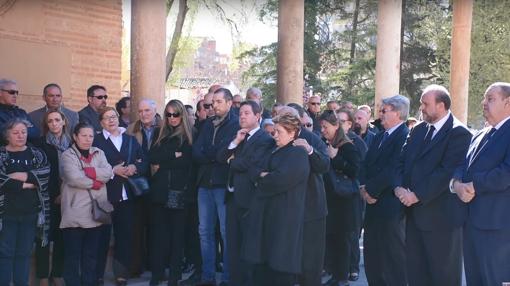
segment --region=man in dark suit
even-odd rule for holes
[[[315,286],[321,284],[321,275],[324,263],[325,247],[326,227],[327,205],[323,179],[322,175],[329,170],[330,162],[326,144],[315,133],[302,127],[298,137],[294,142],[294,145],[302,147],[307,151],[310,165],[310,174],[308,179],[305,203],[305,208],[303,232],[303,242],[302,273],[299,278],[299,284],[302,286]],[[278,115],[289,113],[300,116],[302,122],[306,112],[302,107],[294,103],[288,105],[280,108]]]
[[[499,82],[491,85],[485,93],[482,103],[484,116],[489,126],[474,137],[463,165],[457,169],[450,184],[451,188],[467,206],[468,210],[467,222],[464,229],[464,261],[467,285],[487,286],[492,285],[502,285],[502,282],[510,282],[510,221],[508,217],[508,210],[510,203],[510,83]]]
[[[265,157],[271,153],[274,142],[269,134],[259,127],[259,123],[262,109],[255,101],[244,101],[239,109],[239,124],[241,128],[232,142],[218,153],[218,162],[229,162],[230,166],[229,183],[229,191],[226,197],[227,212],[226,223],[228,255],[231,275],[229,285],[234,286],[249,285],[253,279],[252,275],[253,267],[246,262],[241,260],[240,255],[242,239],[247,235],[247,229],[250,227],[243,218],[246,216],[252,201],[256,194],[256,189],[255,182],[259,175],[264,169],[263,163]]]
[[[102,128],[99,119],[99,114],[100,110],[106,107],[106,101],[108,97],[106,93],[106,88],[102,86],[98,85],[93,85],[87,89],[87,95],[88,105],[78,112],[80,122],[86,122],[92,125],[97,133],[101,132]]]
[[[420,108],[424,121],[413,128],[402,150],[401,157],[395,182],[394,193],[407,208],[406,250],[409,285],[461,285],[462,262],[461,247],[461,230],[462,222],[459,218],[461,203],[455,196],[449,192],[449,182],[455,169],[463,163],[471,138],[471,132],[450,113],[451,100],[448,92],[443,86],[431,85],[422,92]]]
[[[360,190],[362,198],[367,202],[364,224],[364,253],[366,274],[369,285],[389,285],[394,286],[407,285],[405,258],[405,224],[404,207],[393,194],[393,177],[397,168],[399,155],[409,131],[405,123],[408,115],[410,102],[406,97],[398,95],[382,100],[382,110],[381,122],[386,131],[376,135],[368,150],[364,163],[364,171],[360,179],[361,183]]]

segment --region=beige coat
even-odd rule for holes
[[[94,221],[92,217],[92,204],[87,190],[90,189],[93,197],[100,201],[107,201],[106,185],[104,185],[98,190],[92,190],[93,180],[87,177],[83,170],[79,159],[76,154],[80,154],[74,145],[70,148],[62,153],[60,160],[62,184],[61,195],[61,206],[62,218],[60,228],[68,228],[73,227],[90,228],[100,226],[101,223]],[[89,153],[94,154],[90,164],[88,164],[82,161],[84,167],[94,167],[96,171],[96,180],[106,183],[111,178],[113,174],[111,165],[108,163],[104,153],[101,149],[92,146]]]

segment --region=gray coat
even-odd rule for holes
[[[68,134],[71,134],[73,129],[77,124],[79,120],[79,118],[78,113],[74,111],[63,106],[62,105],[59,109],[66,117],[68,124],[67,128]],[[37,109],[29,113],[29,115],[35,125],[42,130],[43,128],[43,120],[45,115],[48,110],[47,106],[44,106],[39,109]]]

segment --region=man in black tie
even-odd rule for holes
[[[405,96],[397,95],[382,100],[382,106],[381,123],[387,131],[377,134],[369,147],[364,164],[365,171],[360,178],[360,188],[361,196],[367,202],[364,229],[364,245],[365,269],[369,285],[407,286],[405,258],[405,224],[404,207],[393,194],[393,177],[397,167],[399,155],[409,131],[405,123],[408,117],[410,101]]]
[[[451,189],[468,206],[468,216],[464,231],[464,261],[467,285],[485,286],[494,285],[500,285],[504,282],[510,282],[510,221],[507,216],[510,202],[510,83],[499,82],[491,85],[485,93],[482,103],[484,116],[490,126],[480,132],[474,137],[463,165],[457,169],[450,184]]]
[[[406,234],[406,251],[408,280],[410,286],[423,285],[460,286],[462,270],[461,240],[462,236],[462,203],[456,196],[449,192],[449,182],[455,169],[463,163],[472,136],[468,129],[451,114],[450,110],[451,100],[448,92],[444,87],[436,85],[430,85],[422,92],[420,109],[422,113],[424,121],[414,127],[410,133],[402,150],[398,169],[394,184],[394,195],[407,207]]]
[[[260,106],[254,101],[246,101],[241,104],[239,111],[239,124],[241,128],[237,133],[236,137],[229,145],[218,152],[218,162],[229,162],[230,166],[229,175],[229,192],[226,197],[226,218],[227,250],[230,268],[230,278],[229,285],[236,286],[241,286],[249,285],[253,281],[252,272],[252,267],[240,259],[241,244],[250,226],[247,224],[245,218],[256,190],[254,183],[263,169],[264,158],[269,154],[274,142],[272,138],[263,130],[258,126],[262,111]]]

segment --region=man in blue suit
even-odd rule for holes
[[[510,220],[508,214],[510,202],[510,83],[499,82],[491,85],[485,93],[482,103],[484,116],[489,126],[476,135],[473,139],[463,165],[457,169],[450,184],[451,188],[467,206],[468,210],[467,222],[464,229],[464,261],[467,285],[487,286],[492,285],[502,285],[502,282],[510,282]]]
[[[400,152],[409,132],[405,122],[409,113],[410,100],[400,94],[382,100],[382,107],[381,122],[386,131],[375,136],[368,150],[364,163],[365,172],[362,173],[360,190],[362,198],[367,202],[364,229],[364,245],[365,269],[369,285],[380,285],[403,286],[407,285],[405,258],[405,222],[404,207],[393,193],[393,177],[398,165]]]
[[[406,250],[408,282],[410,286],[421,285],[440,285],[448,286],[461,285],[462,262],[461,247],[462,231],[461,227],[463,222],[460,214],[462,203],[457,197],[449,192],[449,182],[456,168],[462,165],[472,136],[468,129],[451,114],[450,110],[451,100],[448,92],[443,86],[431,85],[422,92],[420,109],[425,120],[412,129],[402,150],[400,162],[395,180],[394,194],[407,207],[406,228]]]

